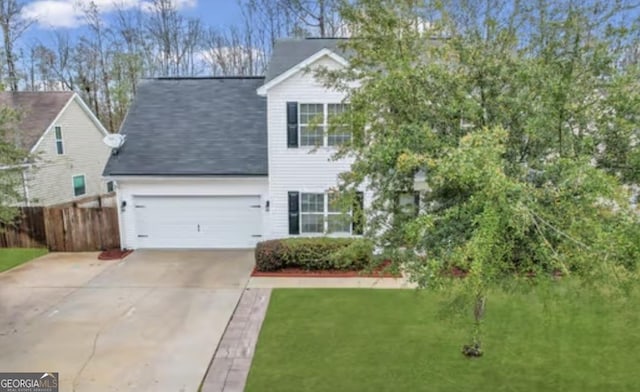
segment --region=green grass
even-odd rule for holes
[[[10,269],[16,266],[41,256],[47,253],[47,249],[41,248],[0,248],[0,272]]]
[[[335,392],[358,391],[595,391],[638,391],[640,387],[640,304],[638,296],[608,300],[583,292],[567,289],[566,285],[551,297],[528,292],[511,295],[491,294],[487,303],[484,344],[485,356],[479,359],[467,359],[460,352],[462,345],[467,342],[471,317],[444,316],[444,298],[438,294],[405,290],[281,289],[273,292],[247,383],[246,391],[328,391]]]

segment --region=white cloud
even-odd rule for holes
[[[35,20],[42,28],[72,28],[77,27],[85,23],[83,11],[91,2],[95,3],[99,10],[103,13],[113,12],[117,9],[128,9],[137,8],[145,10],[150,8],[151,0],[37,0],[25,5],[22,11],[22,16],[28,19]],[[178,9],[194,7],[197,5],[197,0],[174,0],[174,3]]]

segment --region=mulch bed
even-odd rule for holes
[[[116,260],[123,259],[127,256],[133,252],[133,250],[109,249],[111,250],[106,250],[101,252],[98,257],[99,260]]]
[[[263,272],[259,271],[254,267],[251,276],[256,277],[302,277],[306,278],[311,277],[317,277],[321,278],[325,277],[332,278],[355,278],[362,277],[385,278],[399,278],[402,276],[398,273],[393,273],[386,268],[390,265],[390,262],[385,262],[378,267],[371,271],[367,271],[363,270],[359,271],[331,270],[307,270],[299,268],[286,268],[281,270],[269,272]]]

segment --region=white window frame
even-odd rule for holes
[[[299,219],[300,233],[305,234],[323,234],[326,225],[324,221],[324,218],[326,210],[325,206],[326,204],[326,196],[324,192],[300,192],[299,205]],[[318,212],[307,212],[303,211],[303,200],[306,195],[322,195],[323,199],[322,207],[322,211]],[[303,216],[320,216],[322,219],[322,231],[304,231]]]
[[[325,141],[326,117],[326,104],[317,102],[299,102],[297,110],[298,118],[298,145],[301,147],[308,147],[312,148],[321,147],[325,145]],[[305,127],[310,128],[310,123],[306,122],[304,123],[301,121],[302,117],[302,105],[322,105],[322,121],[315,125],[322,130],[322,144],[315,144],[311,145],[302,143],[303,137],[302,132],[302,128]]]
[[[305,191],[300,193],[299,206],[299,225],[301,234],[310,235],[323,235],[327,234],[339,236],[341,235],[348,236],[352,236],[353,231],[352,218],[352,210],[347,213],[349,225],[348,231],[343,231],[329,232],[329,216],[338,216],[345,215],[345,212],[341,211],[329,212],[329,202],[330,192],[324,191]],[[302,207],[302,203],[303,195],[310,195],[308,194],[318,195],[323,194],[323,212],[303,212]],[[302,220],[302,215],[318,215],[322,216],[323,230],[320,232],[313,231],[313,232],[304,231],[304,228]]]
[[[349,103],[327,103],[326,106],[326,114],[325,143],[327,147],[338,147],[347,142],[351,140],[352,136],[352,132],[348,132],[329,134],[330,118],[329,106],[338,106],[343,107],[342,111],[334,113],[337,114],[342,114]],[[341,139],[341,143],[333,144],[329,144],[329,139],[332,135],[334,137],[338,137]],[[348,139],[345,138],[348,136]]]
[[[72,175],[72,190],[74,197],[75,198],[85,196],[87,193],[87,184],[86,175],[84,173],[80,174]],[[75,188],[75,178],[77,177],[83,177],[84,187],[84,193],[82,194],[76,195]]]
[[[352,235],[353,225],[353,214],[352,210],[345,212],[340,210],[336,211],[330,211],[329,208],[330,205],[329,200],[333,193],[327,191],[325,199],[325,232],[329,234],[344,235]],[[346,223],[348,223],[348,231],[329,231],[329,217],[332,216],[344,217],[342,219],[346,219]]]
[[[298,113],[298,145],[301,147],[308,147],[312,148],[323,147],[328,147],[333,148],[338,147],[342,144],[335,144],[329,145],[328,141],[329,137],[328,133],[329,127],[329,105],[348,105],[348,103],[338,102],[298,102],[297,115]],[[317,145],[302,144],[302,127],[309,127],[310,123],[302,123],[301,119],[302,109],[301,111],[302,105],[322,105],[322,121],[315,125],[322,129],[323,136],[322,137],[322,143]]]
[[[65,149],[63,135],[62,131],[62,127],[58,125],[54,125],[54,134],[55,144],[56,154],[59,155],[65,155]],[[58,143],[60,143],[61,148],[62,152],[60,153],[58,149]],[[59,139],[57,133],[58,129],[60,134],[60,138]]]

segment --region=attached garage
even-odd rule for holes
[[[150,79],[140,83],[136,96],[119,132],[126,137],[126,142],[113,152],[104,170],[105,179],[113,181],[117,196],[121,247],[129,249],[154,248],[202,249],[219,248],[251,248],[268,236],[270,202],[269,197],[266,99],[257,95],[256,91],[264,82],[264,78],[250,77],[228,78],[170,78]]]
[[[252,248],[267,237],[267,230],[269,218],[268,177],[259,177],[209,177],[205,178],[183,177],[129,177],[116,179],[116,183],[120,222],[121,247],[129,249],[229,249]]]
[[[133,196],[134,205],[135,225],[138,248],[252,248],[261,238],[262,232],[260,196]]]

